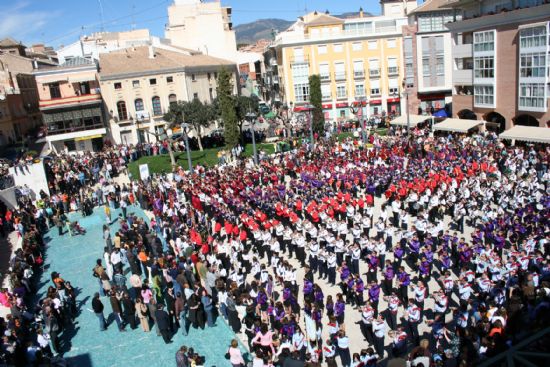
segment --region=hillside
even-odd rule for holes
[[[272,39],[272,30],[276,30],[280,32],[284,31],[294,23],[294,21],[274,18],[270,18],[268,19],[260,19],[253,22],[238,25],[234,27],[238,44],[251,44],[261,39]],[[360,14],[356,12],[350,12],[339,15],[335,15],[336,17],[345,18],[356,17]],[[370,16],[371,14],[365,12],[365,16]]]

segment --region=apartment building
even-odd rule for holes
[[[205,1],[201,0],[175,0],[168,8],[168,21],[165,31],[165,37],[171,44],[175,46],[199,51],[204,54],[237,62],[237,48],[235,32],[233,26],[231,17],[233,8],[222,5],[220,0]]]
[[[39,105],[46,131],[45,140],[48,144],[51,151],[63,152],[98,151],[102,149],[105,137],[107,133],[104,122],[104,115],[102,107],[102,99],[97,78],[98,65],[94,61],[78,57],[73,58],[58,66],[40,66],[33,73],[38,87]]]
[[[216,58],[198,53],[181,50],[177,52],[160,47],[142,46],[99,55],[101,68],[99,76],[103,99],[108,116],[109,127],[112,140],[116,143],[132,144],[156,141],[156,136],[161,135],[165,132],[166,124],[162,116],[168,111],[170,104],[197,98],[206,103],[211,103],[216,96],[218,72],[224,67],[235,74],[233,84],[235,88],[238,84],[236,64],[231,61]]]
[[[293,105],[296,112],[303,110],[303,105],[309,101],[309,75],[320,74],[325,119],[335,121],[354,117],[349,108],[360,100],[367,107],[364,112],[368,116],[390,113],[400,114],[400,95],[403,76],[403,60],[402,27],[407,25],[406,11],[412,11],[416,6],[416,1],[382,0],[382,16],[364,16],[362,11],[354,18],[343,19],[326,13],[312,12],[301,17],[288,30],[277,35],[274,45],[277,64],[277,75],[285,101]]]
[[[403,43],[405,78],[403,85],[408,96],[408,108],[411,113],[422,115],[423,114],[437,113],[443,116],[450,114],[452,98],[452,74],[453,68],[451,32],[445,27],[446,23],[461,20],[461,12],[448,6],[448,0],[428,0],[408,14],[409,24],[403,27]],[[402,99],[405,107],[406,100]]]
[[[463,20],[446,24],[452,35],[453,79],[453,114],[458,117],[481,119],[489,122],[488,126],[501,131],[516,125],[541,126],[548,126],[550,119],[548,108],[548,88],[550,3],[545,0],[455,0],[448,5],[463,12]]]
[[[38,95],[37,86],[32,72],[39,65],[52,65],[51,61],[29,58],[25,46],[10,38],[0,39],[0,146],[22,140],[30,130],[38,128],[41,124],[40,112],[38,108]]]

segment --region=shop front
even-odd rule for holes
[[[399,96],[396,98],[391,98],[387,99],[387,108],[388,114],[397,116],[401,115],[400,100]]]
[[[372,116],[378,116],[382,115],[383,110],[382,107],[382,100],[380,99],[374,99],[369,101],[369,115]]]

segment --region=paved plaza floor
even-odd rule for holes
[[[80,310],[75,328],[64,331],[65,336],[61,336],[62,346],[71,366],[87,367],[128,366],[136,367],[175,366],[175,354],[181,345],[193,347],[197,353],[206,357],[205,366],[227,366],[229,362],[223,358],[234,334],[223,320],[219,319],[215,327],[195,330],[191,328],[189,336],[185,337],[180,332],[173,337],[173,344],[166,345],[161,337],[157,336],[155,330],[145,334],[141,329],[132,330],[127,326],[127,332],[119,332],[115,323],[111,324],[107,331],[100,332],[97,318],[91,310],[91,301],[94,293],[98,291],[97,279],[92,276],[92,269],[97,258],[102,258],[103,252],[102,226],[105,222],[105,216],[102,208],[96,208],[93,215],[84,218],[78,213],[70,214],[70,220],[77,220],[87,231],[86,235],[71,236],[67,233],[60,237],[55,229],[49,232],[45,237],[47,244],[45,263],[45,270],[41,277],[39,294],[42,298],[52,282],[49,275],[53,271],[59,272],[62,278],[70,282],[77,290],[77,304]],[[105,318],[109,315],[111,308],[108,297],[101,297],[105,308]],[[146,217],[140,209],[133,208],[128,212],[135,212],[137,216]],[[111,229],[113,234],[118,228],[118,224],[113,224]],[[118,215],[118,211],[113,211],[113,218]]]

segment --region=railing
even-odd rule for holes
[[[101,101],[101,94],[97,93],[93,93],[84,95],[77,96],[65,97],[53,99],[45,100],[39,100],[39,108],[43,108],[55,106],[61,104],[64,106],[71,104],[76,104],[84,102],[97,101]]]
[[[335,80],[345,80],[346,78],[346,73],[344,72],[335,72]]]
[[[364,78],[365,74],[364,71],[360,70],[362,71],[354,71],[354,78],[356,79],[360,79]]]
[[[330,95],[323,95],[322,98],[323,101],[327,101],[332,99],[332,96]]]
[[[372,77],[379,77],[380,75],[380,69],[369,69],[369,76]]]
[[[341,93],[337,95],[337,99],[341,100],[342,99],[346,99],[347,97],[347,93],[341,94],[343,93]]]
[[[295,57],[291,58],[290,63],[293,64],[309,64],[309,58],[304,56],[300,57]]]
[[[330,75],[331,74],[320,74],[320,80],[323,81],[329,81],[331,80]]]
[[[398,73],[398,67],[396,66],[391,66],[393,67],[388,67],[388,75],[397,75]]]

